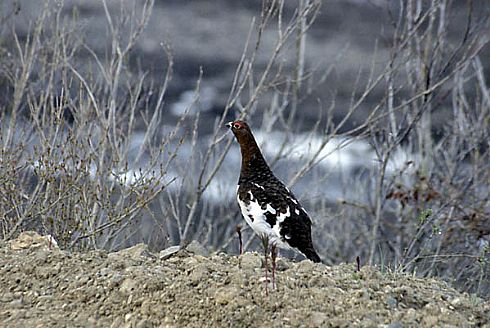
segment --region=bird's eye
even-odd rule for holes
[[[239,129],[241,127],[240,124],[236,123],[234,123],[233,126],[235,129]]]

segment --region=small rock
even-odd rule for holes
[[[399,322],[392,322],[394,323],[390,323],[387,327],[388,328],[404,328],[403,324],[402,324]]]
[[[35,266],[29,263],[28,263],[22,268],[25,273],[29,275],[33,273],[35,270]]]
[[[86,275],[78,277],[78,282],[79,286],[85,285],[89,282],[90,278],[87,276]]]
[[[196,286],[202,281],[206,278],[208,277],[208,270],[204,267],[197,267],[190,273],[189,277],[190,281],[189,282],[192,286]]]
[[[130,278],[126,278],[122,283],[119,289],[122,292],[126,294],[130,294],[133,290],[135,290],[138,284],[137,284],[136,280]]]
[[[14,310],[10,311],[10,316],[9,321],[14,322],[18,321],[27,317],[28,317],[28,311],[23,309],[17,309],[19,310]]]
[[[417,321],[417,311],[415,309],[411,308],[410,308],[406,311],[405,316],[405,320],[411,322],[409,321],[413,322]]]
[[[335,304],[334,303],[333,309],[333,313],[336,315],[338,315],[344,312],[344,308],[342,306]]]
[[[221,305],[225,305],[231,302],[239,295],[239,291],[237,289],[233,288],[221,288],[216,291],[215,296],[214,296],[217,303]]]
[[[185,248],[187,251],[196,255],[204,256],[205,257],[209,256],[209,251],[197,241],[195,240],[192,241],[192,242],[188,244]]]
[[[23,299],[15,299],[17,300],[12,300],[10,303],[10,307],[15,308],[17,308],[18,309],[23,307],[24,303],[22,300]]]
[[[12,293],[8,292],[6,293],[5,293],[0,297],[0,301],[5,302],[5,303],[10,302],[12,301],[14,297]]]
[[[398,301],[394,298],[390,296],[388,297],[387,297],[386,301],[386,305],[391,309],[395,309],[397,307],[398,303]]]
[[[173,256],[174,255],[180,250],[180,246],[172,246],[162,250],[159,254],[159,258],[162,260],[166,260]]]
[[[311,272],[314,268],[315,267],[315,263],[309,260],[304,260],[296,264],[296,270],[299,272]]]
[[[152,305],[150,300],[144,300],[141,305],[141,314],[146,315],[150,315],[151,313],[151,311]]]
[[[450,301],[450,303],[451,305],[456,307],[457,306],[461,304],[462,303],[462,299],[458,297],[455,298]]]
[[[424,306],[424,310],[428,313],[436,315],[439,315],[441,313],[441,309],[437,304],[431,303],[429,303]]]
[[[109,289],[113,289],[114,287],[119,286],[122,281],[124,280],[124,276],[118,273],[116,273],[111,276],[113,277],[110,277],[109,282],[107,286]]]
[[[321,288],[330,286],[335,283],[335,282],[330,279],[329,277],[321,276],[313,276],[308,280],[308,284],[306,284],[310,287],[314,287]]]

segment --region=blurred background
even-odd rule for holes
[[[222,123],[244,116],[249,121],[275,174],[289,184],[314,219],[313,237],[325,264],[356,261],[400,271],[444,278],[459,288],[488,296],[490,249],[489,72],[490,66],[489,25],[490,3],[486,1],[413,0],[401,1],[322,1],[308,0],[286,1],[181,1],[109,1],[90,0],[42,1],[4,0],[0,5],[0,82],[2,235],[8,239],[29,228],[51,234],[67,249],[105,248],[111,251],[145,241],[154,251],[196,240],[211,250],[238,253],[236,226],[243,223],[234,198],[240,163],[239,149]],[[249,230],[244,229],[246,250],[260,250],[260,244]]]
[[[162,48],[168,47],[174,61],[173,78],[166,95],[166,105],[169,109],[163,112],[171,120],[181,115],[192,96],[201,68],[202,72],[200,111],[203,119],[212,119],[221,115],[229,94],[234,74],[243,51],[252,22],[260,20],[263,0],[242,1],[160,1],[156,0],[145,28],[128,55],[127,65],[135,72],[144,71],[156,81],[163,81],[167,62]],[[301,104],[301,130],[311,128],[318,118],[318,101],[328,105],[335,99],[335,120],[341,120],[350,103],[353,90],[360,75],[367,74],[373,66],[379,73],[389,60],[394,28],[399,8],[398,2],[377,0],[371,1],[348,0],[344,1],[328,1],[323,4],[305,38],[305,51],[304,58],[306,70],[321,76],[327,70],[333,70],[321,84],[316,84],[315,88]],[[75,28],[80,32],[85,44],[99,56],[105,57],[111,44],[105,13],[101,3],[96,0],[80,1],[54,1],[50,6],[61,6],[63,19],[76,19]],[[2,1],[2,12],[12,21],[10,26],[3,25],[4,45],[15,46],[8,32],[13,25],[21,41],[26,39],[34,21],[45,6],[44,1],[12,1]],[[466,32],[468,13],[467,1],[449,1],[447,5],[450,22],[445,28],[447,41],[456,47]],[[255,62],[259,70],[266,66],[276,42],[277,31],[274,26],[267,26]],[[383,88],[378,88],[361,105],[362,109],[357,111],[344,130],[364,120],[383,94]],[[133,12],[137,15],[144,2],[126,3],[119,1],[108,1],[107,6],[111,14],[116,16]],[[296,64],[294,39],[277,58],[285,68],[292,69]],[[488,4],[484,1],[471,1],[473,15],[488,15]],[[285,1],[283,8],[286,23],[298,7],[297,1]],[[489,70],[490,47],[484,46],[480,54],[485,72]],[[443,126],[444,109],[439,107],[434,114],[438,118],[433,120],[434,129]],[[80,61],[89,62],[91,55],[86,50],[76,54]],[[204,123],[199,129],[211,128]],[[261,99],[262,103],[269,104],[268,99]],[[234,117],[236,113],[230,113],[230,118]]]

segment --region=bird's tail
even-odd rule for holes
[[[310,260],[316,263],[321,263],[321,260],[319,256],[313,248],[307,248],[300,251]]]

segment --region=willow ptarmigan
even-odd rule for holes
[[[242,120],[226,123],[235,136],[240,146],[242,158],[241,169],[237,191],[237,199],[244,219],[259,236],[268,236],[270,244],[285,249],[296,249],[313,262],[321,262],[320,258],[314,249],[311,236],[311,219],[295,197],[283,183],[273,174],[265,160],[247,123]]]

